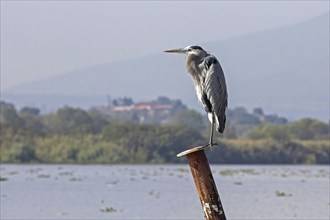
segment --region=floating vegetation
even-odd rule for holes
[[[18,171],[13,171],[8,173],[10,174],[8,175],[15,175],[19,173]]]
[[[113,212],[116,212],[117,210],[115,208],[111,207],[103,207],[99,210],[102,212],[111,212],[109,213]]]
[[[329,177],[330,176],[330,172],[326,170],[322,169],[318,171],[320,172],[319,173],[320,175],[318,176],[323,177]]]
[[[7,181],[8,179],[9,178],[1,177],[0,176],[0,181]]]
[[[137,173],[134,169],[134,171],[130,171],[130,175],[133,176],[140,175],[138,176],[150,177],[162,175],[163,172],[160,172],[156,170],[141,170]],[[148,178],[143,178],[146,179]]]
[[[103,206],[105,207],[101,207],[100,211],[103,212],[108,212],[109,213],[118,211],[114,208],[112,207]],[[102,199],[101,203],[104,205],[104,201]]]
[[[293,194],[278,191],[276,191],[276,195],[279,197],[291,197],[292,195]]]
[[[240,169],[239,171],[242,173],[252,175],[259,175],[261,174],[252,169]]]
[[[311,171],[309,170],[300,170],[300,172],[306,174],[311,173]]]
[[[132,176],[136,176],[138,174],[134,171],[129,173],[131,177]]]
[[[323,169],[321,170],[316,171],[310,170],[282,170],[284,169],[278,170],[280,169],[270,170],[250,169],[242,168],[244,169],[226,169],[219,172],[220,175],[225,176],[232,176],[236,175],[241,176],[264,176],[273,177],[278,178],[276,177],[287,178],[291,178],[295,177],[304,178],[329,178],[330,174],[329,172]]]
[[[69,171],[65,171],[63,172],[59,172],[59,175],[64,176],[69,176],[73,175],[73,172]]]
[[[219,174],[223,176],[232,176],[236,174],[238,174],[239,171],[237,170],[222,170],[224,171],[220,171]]]
[[[157,193],[153,190],[151,190],[148,194],[151,196],[155,196],[155,197],[157,200],[160,196],[160,192],[157,192]]]
[[[186,173],[189,172],[189,169],[183,168],[179,168],[175,169],[175,171],[182,172]]]
[[[76,181],[82,181],[82,179],[80,178],[73,177],[68,180],[73,182]]]
[[[227,169],[229,170],[225,170],[218,172],[221,174],[219,175],[226,176],[241,175],[241,174],[252,175],[259,175],[259,173],[254,171],[253,169],[243,169],[235,170],[231,170]]]
[[[114,181],[110,181],[106,183],[108,184],[115,185],[120,182],[118,181],[120,180],[116,180]]]
[[[29,173],[39,173],[37,172],[42,171],[42,168],[38,168],[34,169],[30,169],[25,172]]]
[[[58,212],[57,215],[60,216],[64,216],[68,214],[64,212],[63,212]]]
[[[47,174],[41,174],[37,176],[39,177],[37,178],[49,178],[51,176]]]
[[[117,182],[118,184],[120,180],[116,180],[114,181],[110,181],[106,182],[107,186],[112,186],[117,184]]]

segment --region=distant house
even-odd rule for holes
[[[119,112],[132,111],[133,109],[133,105],[120,105],[116,106],[114,106],[110,109],[114,112]]]
[[[127,97],[112,100],[111,101],[107,107],[101,106],[93,106],[92,109],[100,112],[105,115],[107,115],[112,118],[123,119],[130,119],[137,122],[142,123],[148,122],[155,123],[161,123],[165,122],[174,117],[175,113],[187,107],[179,100],[172,100],[166,97],[160,97],[156,100],[151,101],[134,103],[132,99]]]
[[[130,105],[122,105],[114,106],[112,107],[112,111],[116,112],[133,111],[169,111],[173,109],[173,105],[169,104],[157,104],[150,102],[140,102],[142,103],[137,103]]]

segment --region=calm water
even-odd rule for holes
[[[1,206],[0,215],[1,219],[203,219],[203,213],[188,165],[54,165],[1,165]],[[225,211],[227,219],[329,219],[330,198],[329,166],[243,166],[211,165],[215,179]]]

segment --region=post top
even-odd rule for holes
[[[181,157],[186,155],[192,153],[203,150],[207,148],[211,147],[211,145],[208,145],[204,146],[200,146],[189,149],[182,152],[178,154],[177,153],[177,157]]]

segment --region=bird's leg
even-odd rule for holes
[[[211,125],[210,137],[209,144],[211,148],[213,144],[213,139],[214,125],[214,120],[212,120]],[[211,117],[214,119],[214,116]]]
[[[214,113],[212,113],[211,128],[210,135],[209,144],[205,146],[211,147],[211,151],[212,150],[212,146],[217,145],[217,143],[213,143],[213,136],[214,130],[215,118]]]
[[[213,143],[213,135],[214,131],[215,117],[213,112],[212,114],[211,127],[210,136],[210,140],[208,145],[211,147],[215,145],[217,145],[217,143]]]
[[[195,147],[198,149],[203,149],[209,147],[210,147],[212,151],[212,146],[217,145],[218,145],[217,143],[213,143],[213,138],[214,128],[215,120],[214,113],[208,113],[211,114],[209,118],[211,122],[211,127],[210,136],[209,143],[207,145],[203,146]]]

